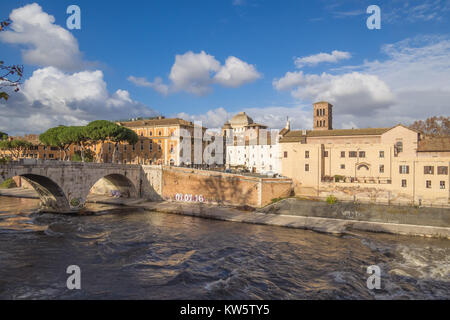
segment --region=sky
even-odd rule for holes
[[[312,102],[326,100],[333,104],[334,128],[388,127],[401,123],[408,125],[414,121],[436,115],[450,116],[450,0],[411,1],[407,0],[375,1],[354,0],[304,1],[235,0],[195,1],[83,1],[27,1],[9,0],[0,2],[1,19],[11,18],[12,23],[8,30],[0,32],[0,59],[8,65],[23,64],[26,71],[19,92],[12,93],[8,101],[0,100],[0,130],[13,135],[42,132],[55,125],[83,125],[95,119],[115,120],[160,115],[198,121],[210,128],[219,128],[236,113],[244,111],[256,121],[272,128],[283,128],[288,116],[294,129],[308,129],[312,128]],[[69,29],[66,22],[71,15],[66,9],[75,3],[80,9],[81,29]],[[373,14],[366,11],[371,4],[380,7],[381,29],[368,29],[366,21]]]

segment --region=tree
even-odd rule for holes
[[[78,162],[93,162],[95,159],[95,153],[91,150],[87,149],[86,151],[85,149],[83,156],[81,151],[76,151],[72,156],[71,161]]]
[[[100,142],[101,146],[100,152],[97,157],[98,162],[103,159],[104,151],[104,145],[106,141],[113,141],[118,134],[120,126],[110,121],[104,120],[97,120],[90,123],[86,126],[85,132],[87,136],[91,141]]]
[[[82,162],[85,162],[85,157],[87,150],[88,145],[90,144],[90,140],[86,133],[86,127],[82,126],[72,126],[67,129],[68,131],[67,133],[68,137],[69,141],[70,140],[80,148],[80,153],[79,151],[80,158]],[[91,161],[88,162],[92,162],[92,159]]]
[[[0,140],[7,140],[8,138],[8,134],[1,131],[0,132]]]
[[[39,139],[44,145],[54,147],[58,147],[60,151],[60,160],[61,158],[61,153],[65,154],[64,155],[63,160],[66,160],[67,156],[67,151],[73,142],[68,127],[64,126],[54,127],[49,129],[45,132],[39,136]]]
[[[9,151],[13,157],[13,158],[18,159],[19,159],[22,153],[26,150],[33,146],[33,144],[29,142],[24,140],[17,139],[15,140],[1,140],[0,143],[0,149],[3,151]]]
[[[0,61],[0,99],[8,100],[9,94],[2,90],[5,87],[13,87],[15,92],[19,91],[19,85],[21,82],[23,75],[23,69],[24,71],[23,65],[13,65],[9,66],[4,64],[4,61]],[[5,30],[11,23],[12,22],[8,19],[4,21],[0,21],[0,32]]]
[[[121,126],[116,125],[118,126],[117,127],[113,134],[110,138],[111,141],[114,142],[114,148],[112,158],[112,162],[115,162],[116,158],[116,152],[118,148],[118,144],[122,142],[126,142],[131,145],[133,145],[137,143],[139,139],[137,134],[132,130],[128,128]]]
[[[421,120],[416,121],[408,127],[414,130],[421,132],[427,136],[435,137],[444,136],[450,136],[450,117],[440,116],[436,116],[426,119],[425,121]]]

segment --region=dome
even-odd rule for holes
[[[248,116],[245,112],[240,112],[231,119],[231,125],[233,128],[236,127],[240,127],[248,125],[253,123],[253,119]]]
[[[229,121],[228,121],[224,124],[223,129],[231,129],[231,125],[230,125]]]

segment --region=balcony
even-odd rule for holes
[[[392,180],[387,178],[373,177],[356,177],[346,176],[336,175],[334,176],[324,176],[321,178],[321,182],[328,183],[355,183],[376,184],[391,184]]]

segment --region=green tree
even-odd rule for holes
[[[7,140],[8,138],[8,134],[1,131],[0,132],[0,140]]]
[[[100,152],[97,157],[97,162],[103,161],[104,157],[104,145],[106,141],[113,141],[118,134],[118,131],[120,127],[116,124],[110,121],[104,120],[97,120],[90,123],[86,126],[85,132],[90,141],[101,142],[101,147]]]
[[[17,139],[15,140],[1,140],[0,143],[0,149],[3,151],[9,151],[11,154],[13,158],[19,159],[25,150],[26,150],[33,146],[33,144],[29,142],[24,140]]]
[[[87,149],[86,151],[85,149],[83,156],[82,155],[82,151],[76,151],[72,156],[72,157],[71,161],[78,162],[94,162],[95,158],[95,153],[91,150]]]
[[[39,136],[39,140],[46,146],[55,147],[59,148],[60,152],[60,159],[67,160],[67,151],[72,143],[72,138],[70,135],[68,127],[64,126],[59,126],[55,127],[49,129],[45,132]],[[64,154],[64,157],[61,155]]]
[[[112,158],[112,162],[115,162],[116,158],[116,155],[119,143],[127,142],[128,144],[133,145],[137,143],[139,138],[137,134],[132,130],[128,128],[121,126],[116,125],[118,126],[117,127],[113,134],[110,138],[111,141],[114,142],[114,146]]]

